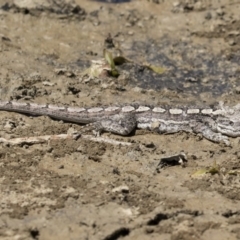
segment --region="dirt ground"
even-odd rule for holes
[[[98,106],[138,102],[156,105],[167,104],[173,106],[180,105],[209,105],[222,101],[229,105],[233,105],[240,101],[240,14],[240,2],[236,0],[168,1],[155,0],[115,1],[92,1],[88,0],[64,1],[36,1],[24,0],[8,1],[0,0],[0,86],[1,100],[7,100],[77,106]],[[84,138],[52,140],[38,144],[25,144],[15,145],[0,143],[0,239],[90,239],[114,240],[119,239],[162,239],[166,240],[193,239],[240,239],[240,161],[239,138],[231,139],[231,147],[226,147],[209,141],[198,135],[183,133],[168,135],[159,135],[138,129],[134,135],[126,137],[106,133],[102,136],[130,144],[125,146],[102,142],[95,142]],[[73,130],[80,131],[83,126],[53,120],[47,117],[33,117],[14,113],[0,112],[0,137],[5,139],[60,134]],[[119,77],[87,77],[82,73],[91,65],[91,61],[103,59],[103,48],[120,53],[133,61],[117,66]],[[182,152],[186,153],[188,162],[184,165],[158,167],[161,158]],[[161,67],[164,71],[159,74],[146,67],[145,63]]]

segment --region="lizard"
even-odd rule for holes
[[[205,107],[200,108],[194,107],[178,107],[172,108],[168,106],[152,106],[148,105],[132,104],[120,106],[94,107],[90,108],[59,106],[48,104],[25,103],[10,101],[0,101],[0,111],[7,111],[21,113],[36,116],[40,116],[44,115],[54,119],[81,124],[91,124],[97,135],[104,131],[126,136],[133,132],[136,128],[152,130],[161,134],[170,134],[182,131],[190,133],[203,134],[201,135],[212,142],[223,143],[228,146],[230,145],[229,137],[240,137],[240,104],[233,107],[228,107],[220,103],[218,107]]]

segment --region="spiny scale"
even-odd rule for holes
[[[240,104],[232,108],[220,106],[217,108],[204,108],[190,107],[174,108],[154,106],[145,106],[136,104],[121,106],[114,106],[89,108],[56,106],[47,104],[24,103],[7,101],[0,103],[0,110],[16,112],[34,115],[46,115],[52,118],[58,119],[70,122],[80,123],[84,124],[88,123],[92,123],[98,132],[107,131],[122,135],[127,135],[136,128],[148,129],[156,131],[160,133],[173,133],[181,131],[189,132],[200,133],[206,138],[215,142],[223,142],[227,145],[230,145],[227,136],[236,137],[240,136]]]
[[[35,115],[46,115],[62,119],[63,115],[65,117],[69,116],[69,121],[74,116],[78,116],[80,117],[84,115],[89,115],[89,118],[95,115],[99,117],[102,116],[106,116],[121,113],[147,113],[151,112],[160,114],[181,115],[181,114],[186,115],[198,114],[207,115],[220,115],[222,112],[222,110],[215,110],[211,108],[172,108],[166,107],[144,106],[136,104],[123,106],[98,107],[89,108],[73,107],[69,107],[59,106],[48,104],[25,103],[17,102],[10,102],[12,101],[5,102],[1,101],[0,104],[0,110],[10,111],[30,114]],[[81,120],[77,120],[77,122],[81,122]],[[88,122],[92,122],[90,119]]]

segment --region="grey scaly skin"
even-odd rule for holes
[[[186,107],[176,108],[149,106],[145,106],[136,104],[121,106],[87,108],[73,107],[61,107],[48,104],[25,103],[6,101],[8,102],[0,101],[0,111],[8,111],[21,113],[38,116],[45,115],[55,119],[82,124],[87,124],[91,123],[95,129],[99,134],[103,131],[110,132],[121,135],[129,135],[135,128],[152,130],[162,134],[169,134],[181,131],[192,133],[200,133],[208,140],[219,143],[223,142],[226,146],[230,144],[228,137],[236,137],[240,136],[240,105],[237,105],[231,108],[224,106],[221,104],[216,108],[208,108]]]

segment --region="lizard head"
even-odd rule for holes
[[[221,118],[217,120],[217,128],[218,132],[219,132],[225,135],[232,137],[236,137],[240,136],[240,119],[239,117],[237,121],[234,116],[230,116],[227,118]]]

